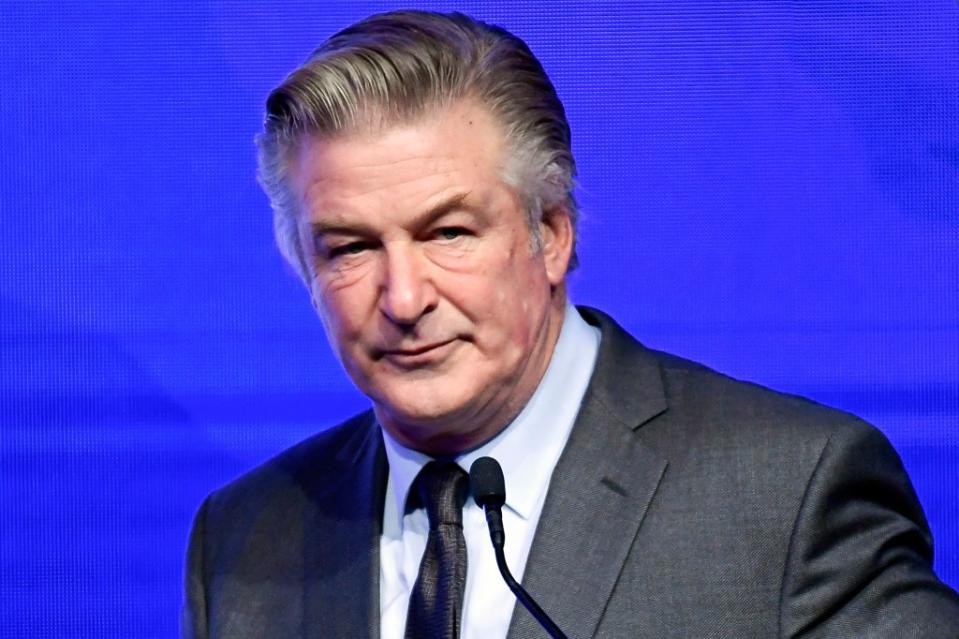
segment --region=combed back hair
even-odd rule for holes
[[[420,11],[400,11],[373,15],[333,35],[268,95],[263,133],[257,137],[260,181],[272,204],[277,244],[282,254],[308,284],[313,269],[297,235],[297,214],[300,203],[288,184],[288,171],[304,138],[323,139],[415,121],[466,98],[488,109],[502,129],[507,146],[502,178],[519,193],[526,211],[534,251],[542,248],[539,223],[543,212],[562,207],[570,217],[575,233],[578,211],[573,192],[576,170],[564,108],[541,64],[522,40],[503,29],[458,13],[445,14]],[[575,268],[577,261],[574,247],[569,269]]]

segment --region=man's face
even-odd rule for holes
[[[545,371],[561,325],[565,299],[563,283],[573,237],[568,217],[561,211],[545,215],[540,224],[544,249],[533,252],[530,232],[518,194],[500,179],[505,147],[499,126],[483,108],[462,102],[412,124],[396,126],[374,134],[310,140],[303,144],[292,172],[292,183],[302,202],[298,235],[315,271],[310,290],[331,344],[356,385],[373,400],[378,419],[402,444],[436,455],[452,454],[477,445],[495,435],[525,405]]]

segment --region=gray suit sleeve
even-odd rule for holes
[[[185,599],[181,610],[180,627],[181,639],[204,639],[208,638],[207,619],[206,592],[204,574],[204,565],[205,523],[208,498],[200,507],[195,517],[188,546],[185,577]]]
[[[959,596],[935,576],[932,567],[932,540],[924,514],[897,453],[879,431],[858,422],[834,432],[823,451],[808,485],[792,533],[781,595],[780,636],[792,638],[830,637],[954,639],[959,636]]]

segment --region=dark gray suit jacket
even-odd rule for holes
[[[571,638],[600,637],[754,637],[959,638],[959,596],[937,579],[931,568],[931,539],[921,508],[896,453],[879,431],[849,415],[725,377],[696,364],[644,348],[604,314],[582,308],[583,317],[603,330],[599,358],[571,437],[554,472],[525,573],[524,585]],[[369,411],[296,446],[209,496],[198,512],[189,548],[184,635],[217,638],[378,637],[378,547],[387,471],[381,435]],[[518,604],[509,631],[509,639],[547,636]]]

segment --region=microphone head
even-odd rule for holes
[[[481,457],[474,461],[469,471],[470,489],[476,503],[484,508],[501,508],[505,503],[505,482],[502,470],[498,462],[490,457]]]

